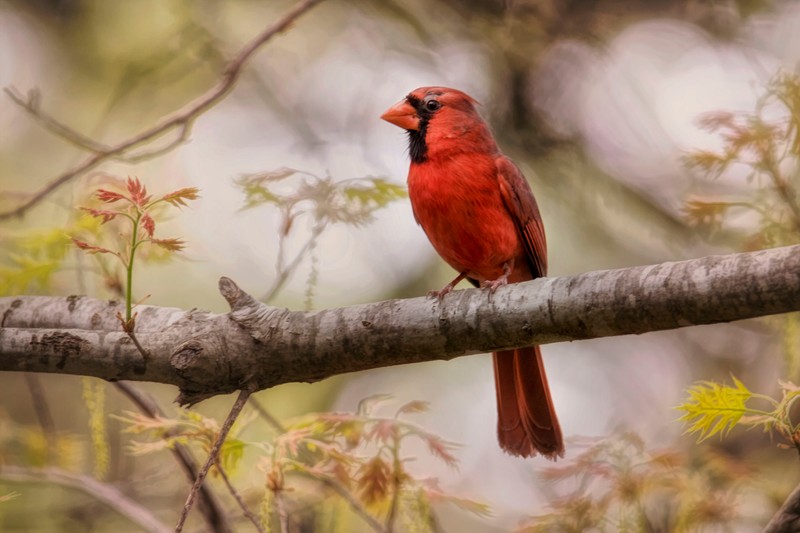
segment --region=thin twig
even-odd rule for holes
[[[56,437],[55,426],[44,391],[38,376],[32,373],[25,373],[26,383],[32,398],[33,407],[46,442],[47,446],[46,451],[48,459],[52,460],[55,456],[57,449],[57,441]]]
[[[402,480],[401,473],[402,465],[399,454],[400,438],[395,428],[392,451],[393,462],[392,473],[392,498],[389,511],[386,522],[385,529],[387,533],[393,533],[396,520],[399,508],[400,495],[402,487]]]
[[[0,468],[0,479],[8,481],[28,483],[32,482],[54,484],[82,491],[104,504],[140,527],[146,531],[154,533],[169,533],[169,528],[158,520],[149,510],[131,499],[114,486],[97,480],[87,475],[73,473],[57,468],[46,468],[42,469],[11,466],[5,465]]]
[[[174,532],[179,533],[182,531],[189,513],[191,509],[198,491],[202,485],[212,465],[217,462],[221,448],[231,428],[253,391],[250,388],[241,390],[237,399],[232,407],[221,428],[218,436],[209,454],[207,461],[200,470],[184,505]]]
[[[43,112],[39,106],[40,102],[40,95],[37,89],[30,90],[26,99],[19,91],[12,87],[5,87],[4,91],[12,101],[22,108],[39,122],[51,133],[77,147],[91,152],[100,153],[109,151],[110,147],[97,142],[69,127]]]
[[[310,237],[290,263],[285,266],[281,265],[282,259],[279,259],[278,268],[278,275],[273,285],[266,294],[262,297],[262,301],[269,302],[277,295],[287,281],[291,273],[293,273],[306,254],[312,247],[325,228],[323,224],[317,224],[313,229]],[[281,250],[283,246],[284,236],[281,235],[280,244]],[[282,249],[278,256],[282,258]]]
[[[229,94],[235,86],[245,65],[259,48],[276,35],[284,31],[298,18],[322,0],[301,0],[278,20],[245,45],[240,50],[227,64],[218,82],[205,93],[182,108],[164,117],[153,126],[132,137],[93,153],[81,162],[57,176],[16,207],[0,213],[0,221],[15,217],[20,217],[62,185],[96,167],[107,160],[123,156],[131,150],[147,144],[175,130],[180,130],[178,140],[172,142],[162,149],[158,149],[151,153],[150,158],[163,154],[165,149],[172,149],[186,138],[194,120],[217,104]],[[14,90],[9,88],[5,90],[10,96]],[[133,157],[141,158],[142,154]]]
[[[278,514],[280,529],[280,533],[289,533],[289,524],[288,513],[286,508],[286,504],[285,500],[283,496],[283,490],[275,490],[274,493],[274,499]]]
[[[133,331],[129,331],[126,329],[125,331],[143,357],[146,362],[150,359],[150,354],[146,350],[141,344]]]
[[[248,507],[246,503],[235,487],[232,484],[226,472],[222,466],[220,461],[218,459],[215,465],[230,493],[236,501],[244,513],[245,517],[249,519],[259,533],[266,533],[258,518]]]
[[[228,533],[233,530],[228,521],[226,512],[210,487],[204,485],[200,490],[200,509],[209,528],[213,531],[220,533]],[[113,383],[117,389],[131,401],[143,413],[152,418],[163,417],[164,413],[153,398],[128,382],[121,381]],[[170,450],[181,467],[189,480],[193,482],[197,476],[197,465],[188,448],[179,443],[174,443]]]

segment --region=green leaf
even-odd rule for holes
[[[698,433],[698,442],[701,442],[717,434],[726,435],[741,419],[745,414],[761,414],[747,408],[746,403],[753,395],[740,380],[733,376],[734,387],[707,381],[698,382],[688,390],[688,397],[686,402],[676,408],[685,413],[679,420],[692,424],[685,433]]]

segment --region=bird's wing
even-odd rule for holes
[[[547,253],[545,232],[538,206],[528,183],[519,169],[510,159],[501,155],[496,160],[499,184],[504,202],[520,233],[532,271],[533,278],[547,276]]]

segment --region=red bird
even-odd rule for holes
[[[381,118],[406,130],[409,137],[410,168],[408,178],[408,189],[414,215],[439,255],[460,274],[442,289],[430,293],[441,298],[465,278],[476,286],[487,287],[492,292],[502,285],[529,280],[546,275],[547,265],[545,233],[538,207],[529,185],[516,165],[500,152],[488,127],[476,110],[476,101],[461,91],[443,87],[422,87],[411,92],[400,102],[385,112]],[[493,353],[498,411],[498,437],[501,448],[512,455],[530,457],[540,453],[551,460],[564,455],[563,438],[550,395],[539,346]]]

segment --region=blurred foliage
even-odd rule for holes
[[[129,450],[133,455],[143,455],[172,448],[178,443],[197,447],[205,456],[209,454],[220,431],[220,423],[216,420],[187,409],[180,409],[177,418],[169,418],[161,416],[151,417],[138,413],[129,411],[123,416],[111,415],[125,424],[124,432],[149,437],[149,441],[132,441]],[[220,466],[225,469],[235,470],[244,452],[245,443],[236,437],[256,418],[254,413],[236,421],[220,451]]]
[[[392,183],[384,178],[370,176],[336,181],[331,176],[319,177],[310,173],[290,168],[279,169],[242,176],[235,182],[245,195],[243,210],[261,206],[270,206],[279,210],[281,218],[275,280],[262,300],[270,302],[283,287],[289,276],[306,257],[310,257],[311,268],[306,286],[305,309],[312,309],[314,291],[318,278],[315,248],[318,240],[330,225],[340,223],[355,226],[361,226],[373,220],[374,213],[392,202],[407,197],[406,188]],[[292,260],[286,260],[286,240],[299,221],[307,219],[311,226],[309,237]]]
[[[800,77],[796,74],[782,73],[772,80],[754,112],[738,113],[723,111],[706,114],[698,122],[703,128],[718,135],[722,142],[722,151],[705,150],[692,152],[684,157],[687,167],[713,180],[727,171],[746,172],[746,181],[754,187],[750,190],[743,190],[740,198],[729,200],[690,199],[686,206],[686,217],[690,225],[709,238],[713,238],[721,232],[726,221],[749,215],[755,216],[755,223],[740,230],[735,230],[742,249],[751,250],[800,243],[800,204],[797,197],[797,189],[800,183]],[[781,118],[768,119],[767,114]]]
[[[336,412],[307,414],[284,422],[270,441],[246,442],[236,436],[255,419],[256,413],[239,420],[223,446],[220,458],[223,469],[234,471],[246,448],[259,454],[259,469],[263,472],[266,488],[260,506],[264,530],[272,531],[288,508],[318,511],[314,519],[320,523],[349,521],[345,517],[331,518],[326,512],[346,514],[353,511],[389,532],[397,520],[413,525],[415,531],[436,531],[431,525],[436,523],[431,504],[447,502],[482,516],[488,515],[489,509],[485,504],[444,492],[433,478],[418,478],[405,467],[413,458],[403,453],[403,445],[409,438],[421,441],[431,455],[450,467],[457,465],[453,444],[405,419],[404,416],[427,411],[427,402],[413,401],[402,405],[391,418],[377,416],[376,409],[391,398],[387,396],[376,396],[362,400],[356,413]],[[212,448],[220,429],[218,421],[184,409],[177,418],[158,417],[151,418],[130,412],[118,418],[127,424],[124,431],[150,439],[131,443],[131,452],[138,455],[162,451],[179,443],[199,447],[205,454]],[[342,499],[346,506],[323,505],[329,498]],[[317,484],[310,486],[302,480],[312,480]]]
[[[0,241],[3,245],[0,254],[0,296],[23,294],[45,294],[52,290],[53,279],[57,273],[77,268],[77,262],[71,261],[70,246],[70,235],[78,234],[95,236],[99,235],[101,222],[95,218],[87,215],[71,218],[65,227],[9,232],[4,235],[0,234]]]
[[[4,412],[0,411],[0,464],[20,464],[33,467],[56,466],[66,470],[77,471],[81,470],[85,465],[90,452],[84,437],[66,432],[58,432],[49,437],[40,427],[32,425],[25,425],[16,423]]]
[[[687,464],[685,455],[674,450],[648,451],[639,436],[629,432],[610,438],[584,442],[585,451],[567,459],[564,465],[541,469],[540,478],[554,487],[555,493],[549,497],[551,512],[531,518],[517,530],[526,533],[546,533],[550,532],[577,533],[587,531],[618,532],[668,531],[677,533],[706,530],[712,527],[731,527],[742,522],[738,507],[738,493],[751,474],[725,456],[714,454],[700,458],[696,465]]]
[[[86,377],[82,379],[83,391],[83,399],[89,413],[89,429],[93,447],[94,469],[94,476],[98,479],[102,479],[108,472],[110,461],[110,453],[107,432],[105,406],[105,391],[106,383],[95,378]]]

